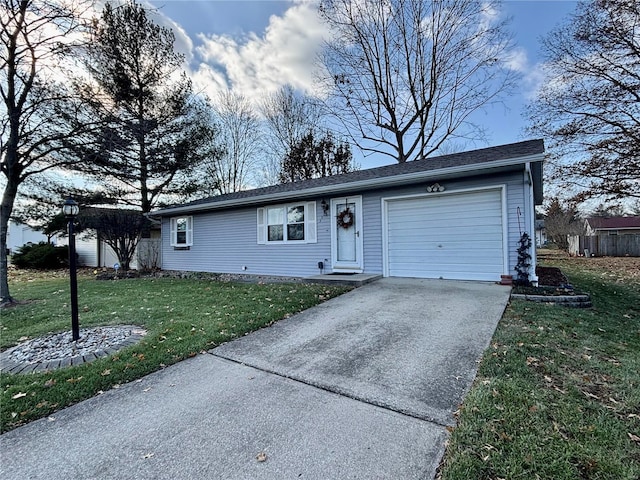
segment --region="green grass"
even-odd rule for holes
[[[640,285],[637,278],[624,279],[576,261],[560,260],[551,264],[560,267],[579,288],[591,294],[594,309],[574,309],[548,306],[524,301],[512,301],[499,325],[490,347],[483,358],[476,381],[460,410],[458,426],[453,430],[440,473],[443,480],[468,479],[586,479],[637,480],[640,476],[640,341]]]
[[[88,364],[44,373],[24,375],[0,374],[1,396],[0,410],[1,426],[3,432],[36,419],[48,416],[58,410],[177,362],[251,331],[264,327],[348,290],[344,287],[298,284],[244,284],[182,279],[143,279],[111,281],[97,281],[89,277],[80,277],[78,284],[78,292],[81,328],[100,325],[133,324],[145,327],[148,333],[139,344]],[[24,340],[49,333],[70,330],[70,314],[68,280],[61,278],[40,278],[36,277],[12,282],[12,296],[26,303],[3,311],[0,320],[0,346],[3,350]]]

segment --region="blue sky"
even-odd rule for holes
[[[177,49],[186,55],[195,85],[214,98],[217,92],[226,88],[239,92],[256,102],[267,93],[277,90],[282,84],[291,83],[294,87],[310,92],[313,76],[310,62],[318,50],[324,29],[313,13],[313,6],[305,0],[280,1],[272,0],[149,0],[150,4],[159,9],[162,22],[174,28],[177,34]],[[510,28],[515,37],[516,48],[513,53],[514,68],[522,74],[522,80],[517,93],[506,99],[505,106],[497,106],[476,114],[474,121],[481,124],[487,131],[489,145],[509,143],[527,138],[523,130],[526,124],[522,114],[536,87],[542,80],[539,38],[545,35],[575,9],[576,2],[560,0],[548,1],[531,0],[517,1],[504,1],[500,15],[512,17]],[[366,159],[361,166],[366,168],[389,162],[388,159]]]

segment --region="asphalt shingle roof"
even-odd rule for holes
[[[476,165],[480,168],[486,163],[531,156],[544,153],[544,144],[542,139],[536,139],[510,144],[422,159],[369,169],[360,170],[344,174],[265,187],[210,197],[170,207],[154,212],[154,215],[162,215],[164,210],[171,210],[177,207],[194,207],[238,200],[238,204],[244,199],[282,193],[302,191],[308,189],[341,185],[358,182],[420,172],[435,171],[449,168]]]
[[[592,217],[587,219],[592,229],[622,229],[629,228],[633,229],[640,228],[640,216],[632,216],[628,217]]]

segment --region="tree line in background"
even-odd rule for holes
[[[569,250],[567,235],[583,234],[585,210],[590,210],[590,216],[610,216],[640,215],[640,34],[640,3],[634,0],[594,0],[579,3],[571,16],[542,40],[542,49],[545,54],[545,80],[527,111],[530,133],[544,138],[547,145],[546,180],[555,189],[564,193],[562,197],[553,196],[547,200],[543,215],[547,237],[562,250]],[[586,208],[588,199],[596,203],[595,208]]]
[[[640,3],[636,0],[594,0],[579,3],[574,14],[542,40],[542,49],[545,54],[545,80],[528,110],[531,133],[545,138],[548,152],[547,178],[554,185],[569,193],[573,201],[578,202],[597,197],[614,200],[640,198],[640,33]]]
[[[85,227],[95,229],[116,253],[126,269],[147,222],[142,215],[161,205],[196,197],[234,192],[260,183],[270,183],[290,177],[300,179],[350,171],[354,168],[348,144],[334,141],[328,130],[323,130],[319,112],[308,99],[286,87],[263,103],[267,129],[263,128],[258,114],[241,95],[225,92],[214,103],[196,91],[183,69],[185,58],[174,51],[174,32],[153,22],[144,6],[131,1],[117,6],[107,3],[99,17],[92,16],[93,2],[82,0],[1,0],[2,76],[0,86],[3,102],[1,149],[4,184],[0,216],[0,303],[11,303],[7,274],[7,229],[10,216],[22,218],[50,229],[61,223],[59,215],[51,221],[63,198],[72,196],[83,205],[114,205],[122,212],[94,208],[80,220]],[[295,156],[314,162],[323,161],[328,168],[307,168]],[[255,164],[261,150],[269,152],[265,165]],[[336,155],[341,159],[339,165],[330,165]],[[19,195],[23,201],[14,212]]]
[[[506,22],[497,17],[498,2],[459,0],[320,0],[319,13],[330,31],[321,59],[324,96],[321,100],[286,87],[267,95],[257,109],[237,92],[223,92],[214,100],[197,93],[183,69],[185,57],[175,52],[173,31],[155,24],[146,9],[132,0],[115,6],[107,3],[98,17],[92,0],[0,0],[1,74],[2,109],[0,147],[4,185],[0,211],[0,303],[12,300],[8,290],[6,245],[7,223],[11,216],[47,217],[64,196],[72,195],[84,205],[114,205],[146,213],[163,204],[237,191],[245,188],[348,172],[356,168],[351,151],[352,144],[364,153],[386,156],[400,163],[447,151],[459,141],[486,141],[483,127],[472,121],[472,114],[514,92],[519,77],[510,66],[513,44]],[[547,78],[528,111],[532,132],[549,140],[550,168],[546,174],[558,185],[571,187],[576,201],[593,196],[620,198],[639,197],[640,63],[640,6],[634,0],[594,0],[579,4],[574,15],[542,42],[547,55]],[[29,192],[28,210],[14,211],[16,200]]]

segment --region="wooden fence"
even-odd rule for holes
[[[626,235],[611,235],[589,236],[576,236],[570,237],[570,245],[569,250],[571,254],[577,255],[604,256],[611,256],[615,257],[626,256],[631,256],[636,257],[640,256],[640,234],[628,234]]]

